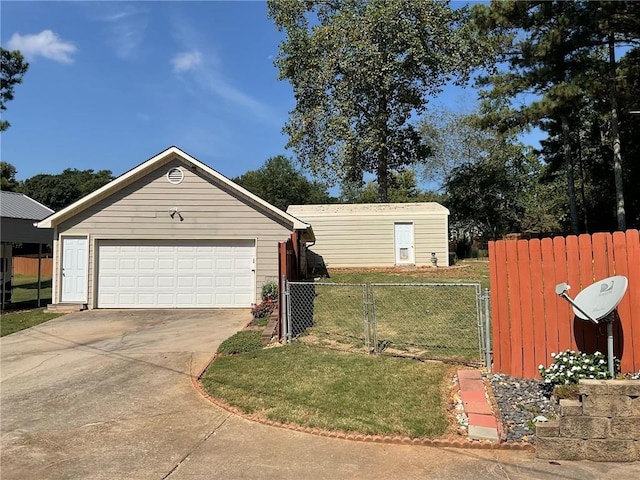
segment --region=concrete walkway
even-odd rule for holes
[[[0,446],[0,476],[1,480],[56,479],[184,479],[241,478],[314,479],[341,478],[528,479],[638,479],[639,464],[607,464],[587,462],[552,462],[536,459],[531,452],[498,451],[364,443],[323,437],[253,423],[218,409],[192,388],[192,376],[203,367],[222,339],[234,333],[250,320],[248,311],[102,311],[71,314],[23,332],[1,338],[0,411],[2,420]]]
[[[464,408],[464,410],[468,417],[468,434],[471,439],[499,442],[498,423],[487,396],[481,373],[477,370],[459,369],[457,373],[459,383],[460,393]]]

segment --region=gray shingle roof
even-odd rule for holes
[[[34,220],[39,221],[51,215],[54,211],[21,193],[4,191],[0,191],[0,217]]]

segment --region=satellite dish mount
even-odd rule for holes
[[[597,324],[603,319],[607,325],[608,368],[612,379],[614,375],[613,340],[613,323],[615,316],[611,315],[618,305],[626,292],[628,284],[627,278],[623,276],[612,276],[594,283],[583,290],[572,300],[566,292],[571,288],[567,283],[561,283],[556,285],[556,294],[568,301],[573,307],[575,315],[579,318]]]

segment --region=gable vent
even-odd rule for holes
[[[177,167],[170,169],[168,173],[167,174],[167,178],[170,183],[175,184],[179,184],[183,181],[184,177],[184,174],[181,168]]]

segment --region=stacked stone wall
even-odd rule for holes
[[[640,380],[581,380],[579,384],[580,400],[560,400],[560,416],[557,420],[536,424],[536,456],[545,459],[563,460],[622,461],[640,461]]]

